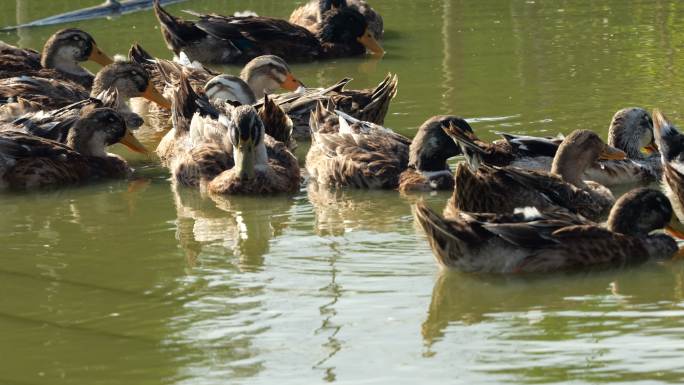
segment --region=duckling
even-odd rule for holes
[[[445,133],[442,127],[451,124],[459,125],[465,123],[462,119],[452,116],[438,116],[428,119],[419,129],[413,141],[388,129],[371,123],[359,121],[340,112],[327,109],[320,104],[311,116],[312,143],[306,158],[306,167],[312,180],[325,186],[379,189],[398,189],[402,191],[451,189],[453,185],[453,177],[446,162],[448,158],[461,154],[459,148]]]
[[[91,87],[95,76],[79,64],[91,60],[103,66],[113,63],[109,57],[98,48],[92,36],[86,32],[75,28],[71,28],[57,31],[46,41],[41,54],[33,50],[19,48],[0,42],[0,78],[7,78],[19,76],[34,76],[75,82],[87,88]]]
[[[295,9],[292,13],[289,22],[306,28],[313,33],[317,33],[322,20],[325,13],[334,8],[351,7],[358,11],[366,20],[369,29],[376,40],[382,40],[384,29],[382,16],[377,12],[364,0],[312,0],[305,4]]]
[[[657,153],[646,157],[641,152],[641,148],[650,153],[657,152],[654,142],[652,118],[645,109],[635,107],[618,110],[611,120],[608,136],[608,144],[626,152],[628,159],[622,160],[602,160],[590,166],[581,178],[596,182],[605,186],[612,186],[626,184],[647,184],[657,180],[660,174],[660,162]],[[549,171],[553,157],[563,138],[543,138],[528,136],[519,136],[501,133],[504,139],[490,144],[479,140],[474,133],[456,133],[461,136],[461,143],[478,152],[483,162],[491,166],[513,166],[525,169],[545,171]]]
[[[90,97],[96,98],[106,90],[113,88],[117,89],[119,105],[115,108],[121,113],[132,123],[140,118],[136,115],[133,115],[126,103],[132,97],[143,97],[156,103],[165,108],[170,108],[170,102],[163,97],[151,84],[147,71],[138,64],[130,62],[116,62],[106,66],[96,75],[92,88],[89,93],[82,87],[73,83],[51,79],[35,77],[20,77],[5,79],[0,79],[0,98],[15,99],[20,98],[41,104],[47,109],[57,109],[82,100],[86,100]]]
[[[381,56],[384,52],[369,30],[367,22],[359,12],[349,7],[332,9],[324,14],[316,34],[311,33],[307,29],[279,19],[255,16],[241,17],[232,17],[213,14],[208,15],[194,14],[200,19],[196,22],[186,21],[171,15],[159,5],[159,1],[155,0],[154,7],[156,15],[161,25],[162,33],[168,47],[178,56],[182,50],[193,61],[211,64],[245,63],[256,57],[267,54],[276,55],[289,62],[337,58],[363,55],[367,49]]]
[[[684,238],[684,226],[680,223],[684,218],[684,136],[677,129],[664,115],[661,111],[656,109],[653,113],[655,140],[660,151],[663,170],[661,184],[665,193],[671,202],[675,213],[678,220],[672,222],[669,232],[679,238]]]
[[[563,140],[554,158],[550,173],[522,169],[514,167],[473,167],[477,171],[471,171],[470,167],[478,165],[477,153],[473,156],[466,151],[465,155],[470,161],[470,166],[459,164],[455,172],[455,188],[445,210],[445,215],[450,216],[459,211],[503,213],[512,213],[516,207],[529,206],[544,210],[556,207],[561,207],[594,220],[601,218],[614,203],[614,197],[606,187],[591,181],[585,182],[580,178],[589,166],[599,159],[625,159],[626,153],[606,144],[593,132],[586,130],[576,130]],[[449,127],[444,130],[458,143],[461,137],[452,133],[461,130]]]
[[[15,189],[24,190],[58,185],[77,184],[96,179],[111,178],[127,178],[132,171],[123,158],[106,152],[105,147],[119,142],[136,150],[140,144],[127,129],[123,118],[115,110],[108,108],[84,108],[80,118],[69,132],[66,145],[55,141],[16,131],[0,131],[0,187],[4,189]]]
[[[670,236],[663,234],[649,234],[654,230],[665,228],[673,215],[673,209],[667,198],[657,190],[642,188],[631,191],[620,198],[610,212],[606,229],[577,215],[561,211],[540,212],[533,208],[522,209],[513,214],[502,215],[459,211],[451,217],[445,219],[421,202],[416,205],[415,218],[425,232],[437,261],[440,267],[475,273],[533,273],[600,268],[616,268],[643,263],[650,260],[662,260],[672,257],[678,250],[676,242]]]

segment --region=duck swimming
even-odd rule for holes
[[[322,20],[325,13],[334,8],[352,7],[365,17],[370,31],[376,40],[381,40],[383,36],[384,30],[383,19],[381,15],[377,12],[364,0],[312,0],[307,3],[295,9],[292,13],[289,20],[292,23],[306,28],[313,33],[317,33]]]
[[[611,121],[608,136],[608,144],[626,152],[627,160],[600,160],[589,167],[581,178],[585,180],[590,180],[606,186],[612,186],[624,184],[648,184],[658,179],[660,174],[660,163],[658,154],[644,156],[641,151],[642,148],[649,153],[657,152],[653,134],[653,124],[650,114],[642,108],[630,107],[617,111]],[[500,133],[505,139],[489,143],[480,140],[472,131],[462,132],[455,131],[454,135],[460,138],[459,142],[474,151],[478,152],[482,163],[492,166],[512,166],[532,170],[549,171],[555,154],[563,138],[547,138],[528,136],[522,136]]]
[[[125,178],[130,175],[131,169],[123,158],[106,152],[107,146],[119,143],[137,148],[136,141],[127,129],[123,118],[115,110],[108,108],[84,108],[79,119],[70,131],[65,144],[21,132],[6,130],[0,131],[0,188],[23,190],[53,186],[84,183],[88,181],[107,178]]]
[[[87,88],[91,87],[95,76],[79,64],[89,60],[105,66],[114,62],[98,48],[92,36],[86,32],[75,28],[59,30],[47,40],[41,54],[33,50],[15,47],[0,41],[0,78],[9,78],[19,76],[31,76],[70,81]]]
[[[445,210],[445,215],[450,216],[459,211],[502,213],[512,213],[515,208],[529,206],[542,210],[557,207],[561,207],[594,220],[601,218],[615,202],[611,191],[599,184],[591,181],[584,182],[581,177],[588,167],[599,159],[625,159],[626,153],[607,145],[593,132],[586,130],[576,130],[565,138],[559,147],[554,159],[550,172],[526,170],[515,167],[492,167],[484,165],[472,171],[470,167],[479,165],[477,154],[470,157],[466,150],[466,157],[470,159],[471,166],[459,164],[455,172],[455,188]],[[461,130],[451,127],[444,129],[457,143],[461,139],[452,133]]]
[[[178,56],[182,50],[191,60],[209,64],[245,63],[254,58],[263,55],[276,55],[289,62],[301,62],[363,55],[367,49],[378,55],[385,53],[370,32],[366,20],[358,11],[348,7],[326,11],[316,34],[310,33],[307,29],[280,19],[254,16],[240,17],[194,14],[200,19],[195,22],[187,21],[173,16],[164,10],[155,0],[155,13],[161,25],[162,33],[168,47]]]
[[[563,211],[540,212],[534,208],[517,209],[515,214],[493,214],[459,211],[445,219],[421,202],[416,205],[415,218],[425,232],[437,261],[440,267],[475,273],[534,273],[575,270],[594,268],[616,268],[643,263],[650,260],[661,260],[671,258],[678,250],[676,242],[670,236],[651,232],[666,227],[674,214],[672,207],[666,196],[657,190],[642,188],[631,191],[620,198],[612,209],[605,228],[574,214]]]
[[[320,105],[311,116],[312,144],[306,158],[306,166],[312,181],[325,186],[377,189],[398,189],[403,191],[451,189],[453,185],[453,177],[446,162],[448,158],[461,154],[459,148],[444,132],[443,127],[450,124],[462,124],[463,120],[453,116],[438,116],[428,119],[419,129],[413,141],[388,129],[371,123],[359,121],[337,111],[333,111]]]

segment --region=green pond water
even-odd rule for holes
[[[411,205],[419,196],[404,197],[395,192],[325,191],[305,187],[293,197],[208,199],[191,190],[174,190],[165,171],[153,161],[116,149],[137,167],[136,179],[54,191],[0,196],[0,385],[55,384],[320,384],[564,383],[571,384],[622,383],[639,384],[684,382],[684,263],[650,264],[622,271],[535,277],[484,277],[439,271],[424,237],[412,221]],[[676,123],[682,116],[683,85],[684,3],[677,1],[625,1],[374,0],[372,4],[385,16],[387,55],[382,60],[354,59],[293,66],[294,73],[308,85],[325,86],[345,76],[354,77],[353,86],[361,89],[378,83],[388,71],[399,73],[400,85],[386,124],[410,136],[418,125],[431,115],[450,113],[469,118],[480,136],[493,140],[496,131],[550,135],[586,127],[605,135],[611,115],[619,108],[633,105],[662,108]],[[124,53],[135,40],[156,56],[169,57],[153,15],[148,11],[117,18],[86,21],[74,24],[92,33],[103,51]],[[183,9],[225,13],[248,8],[264,15],[287,17],[299,0],[192,0],[168,7],[174,14]],[[92,5],[99,1],[5,0],[0,2],[0,24],[8,25]],[[61,25],[0,34],[2,41],[37,48]],[[435,208],[444,205],[448,192],[424,196]]]

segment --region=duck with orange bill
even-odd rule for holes
[[[668,260],[679,254],[677,243],[667,234],[653,232],[667,226],[674,214],[672,206],[665,195],[659,191],[640,187],[620,197],[611,210],[606,227],[601,226],[579,215],[563,210],[542,211],[531,207],[522,207],[509,214],[477,213],[458,211],[453,215],[445,218],[435,212],[422,202],[418,203],[415,210],[415,218],[425,232],[438,264],[443,268],[476,273],[541,273],[595,269],[617,268],[641,264],[651,260]]]
[[[69,133],[65,144],[25,133],[9,130],[0,131],[0,188],[20,190],[26,190],[54,186],[80,184],[90,181],[102,179],[121,179],[129,177],[132,171],[125,160],[119,156],[106,152],[106,147],[120,142],[137,152],[146,152],[144,146],[137,141],[127,128],[124,120],[118,112],[109,108],[84,108],[79,119]]]
[[[88,88],[92,87],[94,75],[86,69],[82,67],[80,63],[88,61],[92,61],[103,66],[110,64],[114,61],[98,48],[93,37],[86,32],[75,28],[59,30],[51,36],[45,43],[42,53],[29,49],[15,47],[0,41],[0,78],[8,78],[18,76],[32,76],[71,81]]]
[[[383,55],[384,51],[369,29],[367,21],[357,10],[348,7],[331,9],[324,14],[315,34],[305,28],[280,19],[256,16],[236,17],[213,14],[200,14],[189,12],[199,19],[195,21],[184,20],[169,13],[155,1],[155,13],[161,25],[162,34],[169,48],[178,56],[183,51],[191,60],[209,64],[245,63],[258,56],[269,54],[276,55],[289,62],[308,62],[316,60],[358,56],[363,56],[368,50],[377,56]]]

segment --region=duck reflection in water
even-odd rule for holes
[[[280,236],[289,223],[289,211],[293,203],[292,199],[288,197],[273,196],[268,199],[240,196],[227,197],[216,195],[208,195],[194,189],[181,186],[173,183],[172,188],[177,214],[177,226],[176,237],[185,253],[189,266],[195,266],[202,251],[221,255],[228,251],[239,258],[238,264],[241,269],[259,269],[263,264],[265,254],[269,252],[271,239]]]
[[[585,333],[591,334],[591,339],[604,332],[605,338],[619,334],[629,334],[637,321],[644,330],[672,327],[673,317],[645,317],[641,313],[656,310],[681,310],[680,305],[684,299],[684,264],[668,262],[618,270],[564,273],[551,275],[515,276],[475,275],[446,270],[441,271],[435,283],[426,318],[421,327],[421,333],[426,350],[424,356],[435,355],[434,345],[446,337],[449,329],[476,327],[480,324],[498,325],[514,334],[516,329],[521,334],[502,337],[498,332],[495,338],[526,339],[533,335],[541,335],[545,338],[564,339],[582,338]]]

